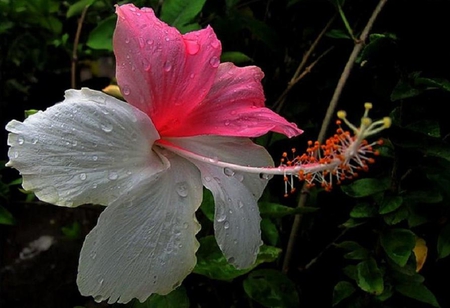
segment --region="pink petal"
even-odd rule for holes
[[[155,17],[153,10],[146,8],[139,9],[130,3],[117,7],[118,20],[113,42],[117,63],[117,68],[116,72],[118,83],[124,96],[128,102],[146,113],[150,116],[158,131],[163,132],[166,128],[182,121],[187,112],[193,109],[205,98],[211,87],[220,62],[221,44],[210,26],[203,30],[192,32],[182,36],[178,30],[165,24]]]
[[[260,136],[270,131],[277,132],[292,137],[303,133],[294,123],[289,123],[282,117],[264,106],[264,95],[261,80],[265,75],[258,67],[252,66],[240,68],[231,63],[222,63],[219,67],[213,86],[204,101],[187,116],[183,122],[159,133],[163,136],[190,136],[211,134],[215,135],[245,137],[253,137]]]

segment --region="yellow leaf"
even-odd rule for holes
[[[427,256],[428,248],[427,248],[425,240],[421,238],[417,238],[416,240],[416,244],[413,250],[416,260],[416,272],[419,272],[422,268],[426,260]]]
[[[109,85],[102,90],[102,91],[107,94],[115,97],[119,99],[120,99],[124,100],[123,96],[118,86],[116,85]]]

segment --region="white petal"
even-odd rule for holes
[[[86,203],[106,204],[116,199],[142,179],[148,177],[164,168],[160,159],[152,150],[152,145],[159,136],[148,116],[129,104],[97,91],[83,89],[81,90],[67,90],[64,101],[27,118],[23,123],[13,120],[5,127],[10,133],[8,139],[10,160],[7,165],[18,169],[22,175],[24,189],[34,192],[43,201],[64,206],[74,206]]]
[[[120,198],[105,209],[100,216],[97,226],[88,234],[81,252],[77,282],[81,293],[86,296],[91,294],[98,302],[109,298],[108,303],[120,302],[125,303],[134,298],[138,298],[141,302],[147,299],[152,293],[167,294],[179,285],[192,270],[196,263],[195,251],[199,248],[195,236],[201,227],[195,219],[195,212],[202,200],[202,186],[198,169],[185,159],[175,156],[170,159],[170,168],[141,183],[132,190],[128,198]]]
[[[268,180],[264,177],[261,178],[258,174],[239,173],[212,165],[191,160],[201,171],[203,185],[209,189],[213,194],[215,202],[215,218],[214,222],[215,236],[219,246],[229,262],[239,268],[246,268],[254,264],[261,245],[260,216],[257,201],[266,185]],[[265,149],[252,143],[249,139],[241,138],[210,136],[199,136],[184,138],[170,138],[171,142],[185,149],[217,160],[254,166],[273,166],[273,161]]]
[[[211,158],[213,160],[221,161],[245,166],[262,167],[274,166],[274,163],[269,153],[262,147],[255,144],[248,138],[215,136],[194,136],[196,137],[174,138],[165,138],[180,147],[200,155]],[[271,176],[254,174],[248,173],[236,172],[227,168],[223,173],[229,175],[231,174],[244,184],[252,193],[256,199],[260,198]]]

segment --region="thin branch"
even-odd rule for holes
[[[308,61],[311,55],[314,51],[322,38],[336,18],[336,15],[331,18],[327,24],[322,30],[311,45],[307,52],[303,55],[302,60],[293,76],[289,82],[286,88],[280,96],[275,103],[272,108],[278,113],[279,113],[283,106],[287,95],[295,84],[301,80],[306,74],[305,72],[309,73],[308,68],[302,74],[302,72]],[[310,65],[310,69],[317,63],[317,59],[312,66]],[[318,58],[321,58],[324,54],[323,54]],[[329,51],[326,51],[325,54],[327,53]]]
[[[73,47],[72,55],[71,76],[71,88],[75,89],[76,87],[76,75],[78,59],[77,53],[82,26],[89,6],[85,6],[79,19]]]
[[[319,143],[323,143],[326,133],[332,117],[335,113],[336,107],[340,96],[352,69],[359,53],[362,49],[364,43],[376,19],[387,1],[388,0],[380,0],[377,6],[374,10],[371,16],[361,34],[359,40],[355,41],[355,45],[351,54],[350,55],[339,80],[331,100],[321,127],[318,139]],[[298,233],[303,216],[300,214],[295,216],[284,258],[282,269],[284,273],[288,272],[292,255],[296,245]],[[309,190],[304,183],[302,189],[302,193],[299,199],[298,207],[304,207],[306,203]]]

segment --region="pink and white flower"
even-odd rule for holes
[[[252,143],[248,137],[256,137],[272,131],[292,137],[301,134],[301,130],[264,106],[264,97],[261,81],[263,73],[257,66],[237,67],[231,63],[220,63],[221,44],[211,27],[182,35],[175,29],[157,19],[152,10],[127,4],[117,7],[118,21],[114,36],[114,47],[117,63],[117,81],[128,104],[101,92],[88,89],[67,90],[64,101],[32,116],[21,122],[14,120],[7,124],[10,161],[6,164],[17,169],[22,173],[24,189],[34,192],[40,200],[62,206],[73,207],[88,203],[101,204],[107,206],[100,216],[97,225],[86,238],[81,253],[77,283],[82,294],[94,296],[97,301],[120,302],[125,303],[134,298],[144,301],[153,293],[166,294],[176,288],[195,266],[198,246],[195,235],[201,229],[194,215],[201,203],[203,186],[212,192],[215,202],[215,235],[220,248],[229,261],[240,269],[253,265],[261,244],[260,219],[257,203],[268,181],[257,173],[225,167],[236,165],[259,167],[273,167],[273,161],[265,149]]]

